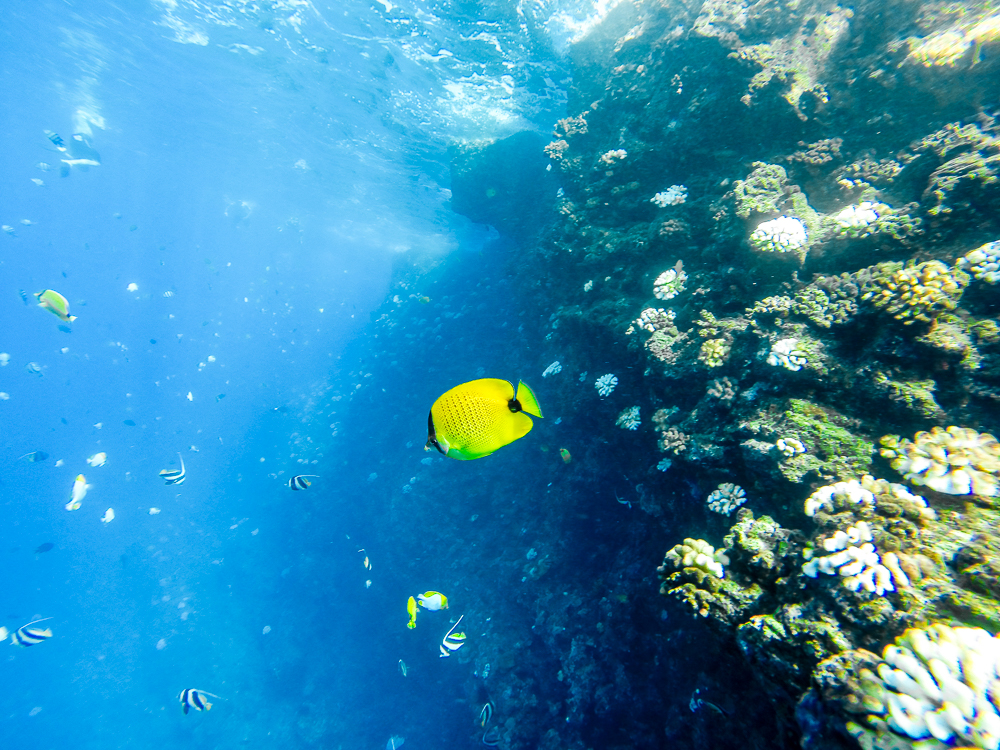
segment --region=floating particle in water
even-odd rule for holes
[[[161,651],[167,647],[167,643],[165,638],[161,638],[156,644],[156,649]]]
[[[34,717],[35,716],[42,711],[42,707],[38,706],[32,708],[29,713],[28,716],[30,717]]]
[[[127,287],[127,291],[132,292],[138,291],[138,286],[136,283],[132,282],[133,283],[129,283]]]
[[[368,477],[367,482],[372,482],[376,480],[378,476],[376,472],[372,472]]]
[[[0,400],[5,401],[10,399],[10,394],[6,392],[0,392]]]
[[[272,628],[268,625],[265,625],[262,630],[262,635],[266,635],[271,632]]]
[[[557,374],[562,371],[562,364],[558,361],[553,361],[550,365],[546,367],[541,376],[544,378]]]

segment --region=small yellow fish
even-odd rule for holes
[[[86,460],[88,464],[93,467],[99,467],[104,466],[107,460],[107,454],[104,452],[100,452],[93,455]]]
[[[52,290],[47,289],[35,294],[36,297],[39,301],[39,306],[50,311],[65,322],[74,322],[77,318],[69,314],[69,304],[65,297],[59,293]]]
[[[407,603],[407,611],[409,615],[409,621],[406,626],[411,629],[416,628],[417,606],[414,596],[410,596]]]
[[[560,448],[559,451],[561,457],[564,463],[568,464],[572,462],[572,457],[570,451],[565,448]]]
[[[436,611],[448,608],[448,602],[447,597],[439,592],[433,591],[428,591],[423,594],[419,594],[417,598],[421,607],[432,611]]]
[[[74,511],[79,509],[88,491],[92,486],[87,484],[83,474],[79,474],[76,478],[71,493],[71,498],[70,502],[66,504],[65,509],[69,511]]]
[[[452,388],[437,399],[432,406],[428,419],[428,437],[425,450],[435,449],[444,455],[461,460],[470,460],[484,457],[524,436],[532,429],[533,423],[528,414],[541,418],[542,412],[534,394],[526,384],[519,381],[516,391],[512,383],[501,379],[487,378],[468,382]]]

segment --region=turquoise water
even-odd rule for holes
[[[517,23],[491,23],[485,42],[467,39],[481,15],[449,7],[292,3],[12,3],[5,10],[0,57],[6,104],[0,117],[0,221],[11,228],[0,239],[3,310],[0,349],[11,357],[0,373],[3,468],[0,478],[0,564],[5,572],[0,623],[11,629],[45,616],[53,639],[28,650],[2,646],[2,747],[380,747],[395,733],[415,747],[466,742],[474,723],[452,706],[474,668],[437,659],[440,621],[406,640],[405,601],[410,592],[446,586],[428,571],[392,570],[390,552],[413,559],[412,539],[378,538],[385,486],[367,477],[421,442],[433,381],[413,400],[403,391],[352,416],[346,398],[363,374],[340,359],[378,350],[359,337],[387,293],[393,261],[409,251],[433,260],[482,252],[495,233],[450,212],[446,149],[453,138],[497,136],[553,117],[564,100],[554,85],[517,97],[508,89],[532,75],[562,76],[550,35],[538,29],[533,40]],[[391,415],[413,420],[359,454],[347,421],[386,420]],[[48,287],[65,295],[77,320],[68,326],[35,305],[32,295]],[[209,714],[182,715],[176,695],[190,686],[222,696]],[[76,475],[92,485],[79,510],[64,511]],[[179,452],[188,474],[184,485],[166,486],[157,473],[177,466]],[[296,473],[320,475],[308,492],[291,493],[286,481]],[[37,449],[50,455],[42,463],[16,459]],[[91,468],[85,459],[106,451],[107,464]],[[363,569],[361,547],[371,550],[373,571]],[[44,132],[58,133],[67,151],[60,151]]]

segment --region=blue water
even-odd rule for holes
[[[532,33],[497,9],[487,41],[468,39],[489,9],[467,15],[450,8],[286,3],[199,4],[164,2],[8,2],[0,37],[4,105],[0,119],[0,222],[11,229],[0,236],[0,350],[11,356],[0,378],[0,529],[0,623],[11,629],[45,616],[55,637],[31,650],[0,646],[0,747],[382,747],[391,734],[407,735],[410,747],[454,746],[470,737],[468,710],[453,710],[471,668],[437,659],[437,630],[416,642],[403,627],[405,596],[436,583],[433,565],[414,571],[388,563],[399,540],[380,538],[366,506],[378,493],[379,461],[405,454],[417,468],[426,408],[437,386],[402,383],[386,402],[350,416],[348,394],[364,374],[342,364],[346,346],[365,352],[364,327],[386,296],[394,261],[407,252],[435,262],[490,253],[496,234],[450,212],[446,150],[453,139],[495,137],[551,120],[561,112],[559,47],[573,34],[572,24],[551,24]],[[383,442],[352,453],[344,421],[400,417]],[[65,167],[45,132],[83,136],[94,165]],[[67,331],[30,296],[49,287],[65,295],[78,319]],[[221,695],[212,713],[183,716],[175,696],[189,686]],[[82,472],[91,487],[79,511],[64,511],[74,477]],[[166,486],[157,472],[177,466],[179,452],[189,473],[185,485]],[[308,493],[291,493],[285,484],[296,472],[321,475]],[[532,75],[548,77],[549,87],[513,95],[514,85]],[[42,463],[16,459],[36,449],[50,454]],[[107,465],[90,468],[84,459],[103,450]],[[372,553],[372,574],[361,567],[361,546]],[[436,377],[464,376],[471,362]],[[396,664],[403,657],[411,669],[404,681]]]

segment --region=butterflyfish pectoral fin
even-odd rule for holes
[[[531,388],[524,381],[519,381],[516,394],[516,401],[520,404],[521,410],[536,417],[543,418],[542,410]]]

